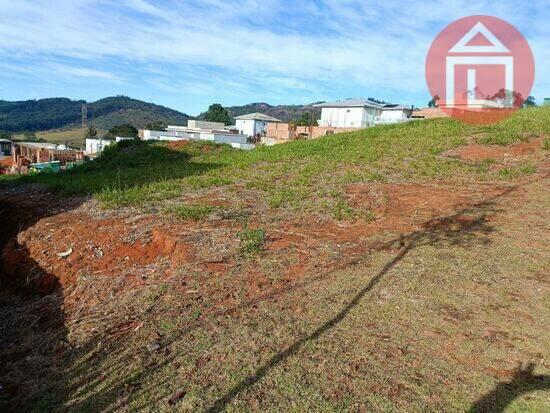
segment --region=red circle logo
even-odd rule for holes
[[[496,123],[512,115],[516,110],[520,109],[531,92],[535,76],[535,63],[532,51],[526,39],[515,27],[503,20],[489,16],[470,16],[454,22],[445,28],[436,38],[432,44],[426,60],[426,77],[428,86],[433,97],[432,105],[437,106],[451,116],[469,123],[480,124]]]

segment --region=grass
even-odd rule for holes
[[[529,109],[496,126],[468,126],[446,119],[382,127],[244,152],[217,145],[191,143],[175,149],[160,143],[126,143],[111,147],[97,160],[65,173],[15,178],[16,182],[45,184],[62,195],[91,195],[107,208],[136,207],[157,212],[164,210],[183,220],[203,221],[217,208],[189,200],[223,197],[236,218],[232,221],[189,227],[174,220],[180,239],[193,250],[193,261],[171,269],[167,260],[106,275],[86,272],[62,295],[32,298],[0,295],[4,316],[0,318],[1,339],[17,345],[0,347],[1,367],[10,373],[0,377],[0,384],[17,394],[20,411],[221,411],[468,411],[475,405],[480,410],[510,400],[509,411],[549,411],[549,378],[532,378],[530,374],[548,376],[550,297],[546,274],[550,263],[547,225],[550,206],[546,181],[533,179],[528,185],[513,180],[536,171],[537,164],[527,162],[497,170],[493,160],[471,165],[438,156],[444,151],[465,144],[473,135],[508,143],[550,133],[550,109]],[[356,229],[376,217],[367,204],[350,200],[348,186],[366,184],[367,196],[385,183],[428,183],[427,192],[441,180],[446,192],[453,183],[466,199],[444,211],[434,204],[420,205],[440,218],[427,221],[413,213],[404,217],[403,229],[395,229],[384,220]],[[481,202],[492,190],[515,189],[511,194]],[[389,198],[387,217],[399,216]],[[10,406],[6,396],[0,392],[0,408]],[[536,362],[534,373],[518,365]],[[129,209],[119,213],[122,220],[136,212]],[[156,352],[146,349],[153,342],[161,346]],[[374,194],[379,201],[394,194]],[[481,186],[479,180],[502,180]],[[28,234],[45,227],[41,221]],[[467,201],[470,209],[456,212]]]
[[[218,208],[208,205],[195,204],[195,205],[183,205],[178,205],[168,209],[168,211],[174,214],[181,219],[185,220],[200,221],[206,218]]]
[[[63,144],[67,143],[73,147],[84,147],[85,143],[85,139],[84,138],[86,130],[85,128],[77,128],[39,132],[36,133],[36,138],[43,139],[47,142],[58,144]],[[14,139],[21,140],[25,140],[23,133],[14,135]],[[103,131],[98,131],[99,135],[105,132]]]
[[[247,258],[252,258],[258,255],[262,251],[262,247],[265,239],[265,231],[261,229],[250,229],[246,226],[238,235],[240,239],[240,251],[243,256]]]
[[[488,168],[464,165],[456,160],[442,158],[438,155],[446,150],[465,144],[469,136],[481,134],[483,143],[507,144],[519,140],[550,133],[550,110],[543,108],[520,110],[515,116],[497,125],[485,126],[464,125],[449,118],[372,128],[356,132],[335,135],[311,141],[297,141],[273,147],[261,147],[249,152],[234,150],[227,146],[195,142],[177,149],[171,149],[161,143],[119,145],[111,147],[96,161],[57,175],[44,175],[20,178],[20,182],[37,182],[45,184],[55,191],[69,195],[92,195],[108,208],[131,206],[144,207],[172,198],[176,198],[189,191],[198,191],[237,184],[261,192],[268,208],[288,208],[294,211],[304,210],[344,217],[353,215],[341,200],[335,202],[330,192],[341,193],[346,185],[353,183],[406,179],[456,179],[472,177],[479,179],[491,178],[493,173]],[[503,173],[494,177],[514,176]]]

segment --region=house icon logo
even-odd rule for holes
[[[454,22],[442,31],[433,43],[426,60],[426,76],[431,95],[438,106],[452,116],[471,123],[491,123],[499,121],[509,116],[523,105],[523,101],[529,96],[534,82],[535,68],[534,59],[530,46],[520,32],[507,22],[490,16],[472,16]]]

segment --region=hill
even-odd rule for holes
[[[0,130],[15,133],[27,131],[42,131],[56,129],[73,129],[80,126],[82,105],[87,102],[80,100],[71,100],[67,98],[50,98],[46,99],[11,102],[7,101],[0,101]],[[171,124],[185,124],[190,116],[166,107],[134,99],[124,96],[109,97],[87,104],[89,123],[101,130],[107,130],[113,126],[124,123],[129,123],[137,127],[144,127],[148,122],[161,121]]]
[[[0,411],[280,411],[363,411],[550,412],[550,338],[549,321],[550,211],[550,108],[523,109],[506,122],[490,126],[469,126],[447,118],[384,126],[245,151],[203,142],[155,142],[129,141],[108,147],[98,159],[57,174],[0,177],[12,183],[0,186],[0,250],[0,288],[1,315],[0,376]],[[11,292],[19,287],[28,291],[25,295]]]
[[[226,107],[231,117],[239,116],[245,114],[259,112],[276,118],[286,122],[301,118],[303,113],[313,110],[316,120],[320,117],[320,109],[312,109],[315,103],[304,105],[281,105],[273,106],[267,103],[262,102],[254,103],[241,106]]]

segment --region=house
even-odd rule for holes
[[[280,120],[266,115],[261,113],[253,113],[235,117],[236,124],[236,128],[239,132],[239,133],[249,137],[258,137],[265,136],[267,125],[269,123],[276,123],[281,122]]]
[[[543,106],[550,106],[550,98],[545,98],[544,101]]]
[[[10,157],[12,153],[13,142],[11,140],[5,139],[0,139],[0,159],[2,159],[5,157]]]
[[[101,153],[108,146],[115,143],[115,140],[105,139],[88,139],[90,138],[86,139],[86,147],[85,154],[88,155],[96,155]]]
[[[345,128],[363,128],[377,124],[396,123],[408,120],[412,114],[413,108],[400,105],[387,104],[375,102],[367,99],[347,99],[347,100],[317,104],[313,106],[321,109],[321,119],[318,126],[328,127]]]

